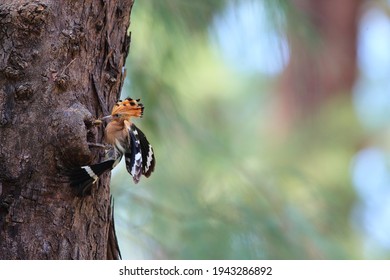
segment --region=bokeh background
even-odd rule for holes
[[[155,173],[149,179],[145,178],[135,186],[122,163],[112,174],[112,190],[115,200],[115,221],[123,259],[390,259],[390,1],[384,0],[196,0],[137,0],[133,8],[130,29],[132,36],[131,48],[127,63],[127,76],[122,97],[141,98],[146,108],[143,120],[135,120],[154,146],[157,162]]]

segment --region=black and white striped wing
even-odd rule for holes
[[[154,170],[155,166],[155,158],[153,149],[151,145],[142,131],[137,128],[140,142],[141,146],[142,158],[142,164],[143,162],[142,169],[142,173],[145,177],[149,177]]]
[[[127,171],[132,175],[134,183],[138,183],[142,174],[142,155],[141,146],[138,134],[138,131],[134,124],[132,124],[129,129],[129,140],[130,142],[129,149],[126,151],[125,156],[126,167]]]
[[[129,129],[129,133],[130,149],[125,153],[126,167],[128,171],[132,176],[135,183],[139,182],[141,175],[146,175],[144,176],[149,177],[154,170],[155,163],[155,159],[153,149],[143,132],[139,129],[132,123]]]

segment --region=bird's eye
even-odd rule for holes
[[[137,104],[135,102],[131,101],[130,104],[131,106],[135,106]]]
[[[114,114],[114,117],[119,117],[121,115],[117,114]]]

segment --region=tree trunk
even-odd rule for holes
[[[127,34],[133,0],[87,0],[83,1],[59,0],[2,0],[0,7],[0,237],[0,259],[117,259],[119,251],[116,241],[110,199],[109,176],[105,175],[94,185],[91,196],[77,197],[63,174],[65,168],[99,162],[104,158],[104,150],[95,143],[102,143],[103,128],[94,126],[92,120],[107,114],[119,95],[124,77],[123,70],[131,39]]]
[[[357,27],[360,10],[361,0],[346,0],[342,1],[332,0],[294,0],[292,3],[297,12],[295,16],[300,15],[301,25],[297,24],[296,18],[292,18],[294,24],[290,24],[289,36],[290,48],[290,61],[282,77],[279,98],[279,118],[282,125],[290,126],[297,120],[299,121],[310,116],[328,101],[339,95],[350,94],[355,80],[356,72],[356,49]]]

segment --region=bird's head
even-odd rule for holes
[[[144,109],[144,107],[142,103],[140,103],[140,99],[137,99],[127,98],[124,100],[118,100],[116,104],[114,106],[112,110],[111,115],[104,117],[101,119],[112,118],[110,119],[125,120],[123,119],[128,120],[132,117],[142,117]]]

